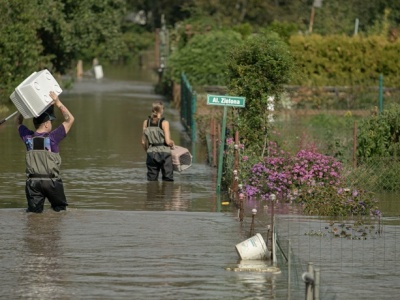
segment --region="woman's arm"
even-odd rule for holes
[[[162,128],[164,132],[165,137],[165,141],[166,145],[171,146],[169,147],[174,147],[174,142],[171,138],[170,135],[170,131],[169,122],[165,120],[162,123]]]

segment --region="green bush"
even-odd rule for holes
[[[377,80],[380,74],[384,75],[386,87],[397,87],[400,79],[400,58],[399,53],[400,43],[400,39],[394,42],[389,41],[385,37],[377,36],[364,37],[360,36],[351,37],[342,35],[321,36],[317,35],[304,36],[298,35],[294,35],[289,39],[290,51],[296,59],[299,76],[295,78],[293,83],[303,86],[377,86]]]
[[[366,118],[361,121],[358,127],[357,142],[357,157],[359,161],[367,161],[372,158],[381,157],[391,157],[396,158],[400,156],[400,104],[392,104],[386,109],[385,109],[380,113]]]
[[[195,35],[184,47],[173,52],[169,58],[167,72],[165,75],[165,80],[168,81],[172,80],[176,82],[180,82],[181,73],[184,72],[191,85],[195,87],[205,85],[227,85],[228,78],[226,73],[227,67],[228,54],[231,49],[243,43],[240,33],[230,30],[226,31],[212,31],[208,33]]]
[[[242,109],[237,109],[237,127],[242,137],[246,137],[244,143],[246,147],[250,145],[262,155],[263,149],[266,149],[268,131],[270,126],[268,119],[268,113],[271,97],[273,97],[277,100],[283,89],[283,85],[289,83],[292,74],[293,66],[293,60],[286,43],[275,33],[267,33],[253,36],[247,39],[245,43],[234,48],[229,56],[228,73],[229,82],[228,87],[229,95],[246,97],[246,107]]]

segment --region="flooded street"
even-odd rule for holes
[[[1,280],[2,298],[7,299],[188,299],[264,299],[266,294],[275,293],[274,276],[257,273],[230,272],[225,269],[235,264],[238,257],[232,245],[238,241],[238,232],[233,229],[237,226],[229,215],[211,213],[169,212],[99,210],[72,209],[65,213],[58,214],[48,211],[40,215],[25,214],[20,210],[0,210],[2,229],[0,236],[2,243],[0,254],[2,270]]]
[[[234,246],[248,238],[252,209],[257,208],[256,231],[265,237],[271,214],[271,205],[262,201],[246,201],[245,206],[245,221],[239,223],[237,210],[234,205],[220,206],[221,200],[216,197],[216,169],[207,165],[205,144],[191,145],[180,123],[179,111],[167,105],[165,116],[170,122],[172,138],[176,144],[189,148],[194,155],[192,167],[179,174],[175,172],[175,182],[146,182],[145,153],[140,144],[143,120],[150,114],[152,101],[163,99],[154,93],[153,86],[157,79],[151,70],[138,70],[126,68],[104,69],[105,79],[86,78],[76,83],[73,90],[63,92],[59,97],[75,117],[75,122],[67,137],[60,145],[62,161],[61,172],[69,205],[67,212],[54,213],[46,201],[44,214],[27,214],[25,194],[25,150],[11,119],[0,127],[0,280],[1,298],[8,299],[290,299],[304,299],[304,286],[301,276],[310,261],[321,270],[321,299],[395,299],[399,293],[398,280],[400,273],[400,212],[397,195],[391,195],[390,201],[382,203],[385,218],[363,239],[346,239],[331,235],[331,220],[297,216],[289,213],[287,206],[278,203],[275,209],[276,226],[282,248],[286,251],[290,242],[293,258],[290,268],[282,260],[282,273],[234,271],[241,264]],[[16,109],[12,105],[2,118],[12,113]],[[374,233],[380,225],[383,229],[382,234]],[[32,120],[25,120],[25,124],[32,128]],[[62,120],[61,115],[57,115],[56,125]],[[364,237],[363,233],[354,231],[355,235]]]
[[[247,238],[246,234],[231,207],[220,210],[215,196],[216,170],[206,165],[206,150],[199,145],[194,150],[179,121],[179,111],[168,107],[164,116],[170,121],[172,138],[177,144],[188,148],[195,154],[192,167],[180,174],[175,172],[175,182],[146,182],[145,154],[140,143],[143,120],[150,114],[152,102],[160,97],[153,92],[153,85],[156,79],[151,72],[119,71],[103,69],[106,77],[99,81],[88,77],[76,83],[72,91],[64,91],[59,97],[75,117],[75,122],[67,138],[60,144],[62,160],[61,172],[69,204],[67,212],[54,213],[46,201],[44,214],[26,214],[24,163],[25,150],[11,119],[0,127],[1,154],[0,193],[0,266],[0,288],[4,299],[250,299],[265,299],[277,294],[276,278],[280,275],[226,271],[238,265],[238,256],[234,246]],[[32,128],[32,120],[24,120],[25,124]],[[282,296],[286,293],[285,283],[281,286]],[[63,117],[57,115],[56,125]],[[11,114],[15,107],[10,107]]]

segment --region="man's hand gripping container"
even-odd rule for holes
[[[52,100],[49,94],[52,90],[58,95],[62,93],[62,90],[58,83],[52,75],[47,69],[41,71],[33,73],[20,84],[10,96],[10,98],[18,110],[25,119],[30,118],[37,117],[43,113],[51,104]]]

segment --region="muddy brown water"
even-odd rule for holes
[[[60,144],[62,160],[62,176],[70,206],[66,212],[54,213],[46,202],[44,214],[25,214],[26,202],[24,192],[24,144],[20,141],[12,119],[0,127],[1,156],[0,193],[0,282],[1,298],[10,299],[241,299],[254,297],[264,299],[267,294],[276,293],[276,276],[269,274],[231,272],[226,268],[238,266],[238,256],[233,246],[247,238],[237,219],[235,210],[231,207],[221,208],[215,194],[216,170],[206,164],[206,149],[201,145],[192,145],[180,124],[178,111],[167,106],[165,116],[170,121],[172,137],[176,143],[188,148],[194,153],[193,166],[180,174],[175,172],[175,182],[146,182],[145,154],[140,144],[142,122],[151,113],[151,102],[163,99],[154,93],[153,85],[158,78],[149,70],[104,70],[105,76],[102,80],[86,78],[76,83],[73,90],[63,92],[60,98],[75,116],[76,121],[67,138]],[[4,117],[12,113],[15,107],[11,106]],[[55,125],[62,120],[59,114]],[[24,120],[31,127],[31,120]]]
[[[266,202],[246,201],[245,221],[242,225],[238,220],[237,210],[233,205],[221,206],[221,199],[216,196],[216,170],[206,165],[206,150],[202,144],[192,145],[184,132],[179,120],[179,112],[168,106],[165,115],[171,123],[172,137],[176,143],[189,148],[195,155],[192,167],[180,174],[175,172],[175,183],[146,182],[145,154],[140,144],[142,122],[150,112],[151,102],[162,98],[154,93],[153,86],[157,78],[151,71],[126,68],[104,69],[105,79],[86,78],[76,83],[72,91],[64,91],[60,98],[75,116],[76,121],[67,138],[61,143],[62,175],[70,205],[68,211],[60,213],[51,212],[47,202],[44,214],[25,214],[24,175],[24,146],[18,136],[12,120],[0,126],[0,284],[1,298],[8,299],[260,299],[304,299],[304,285],[301,280],[301,272],[306,270],[306,263],[312,261],[321,269],[321,299],[392,299],[398,295],[400,229],[395,217],[386,219],[384,235],[364,240],[348,240],[308,234],[312,232],[326,232],[327,220],[289,215],[287,206],[276,207],[277,228],[284,245],[289,239],[299,262],[294,260],[290,277],[284,264],[280,274],[256,272],[233,272],[240,264],[234,246],[248,238],[251,208],[258,208],[256,230],[265,235],[272,208]],[[391,195],[385,205],[386,211],[398,216],[397,197]],[[10,111],[2,114],[1,118],[13,113],[14,107],[10,106]]]

